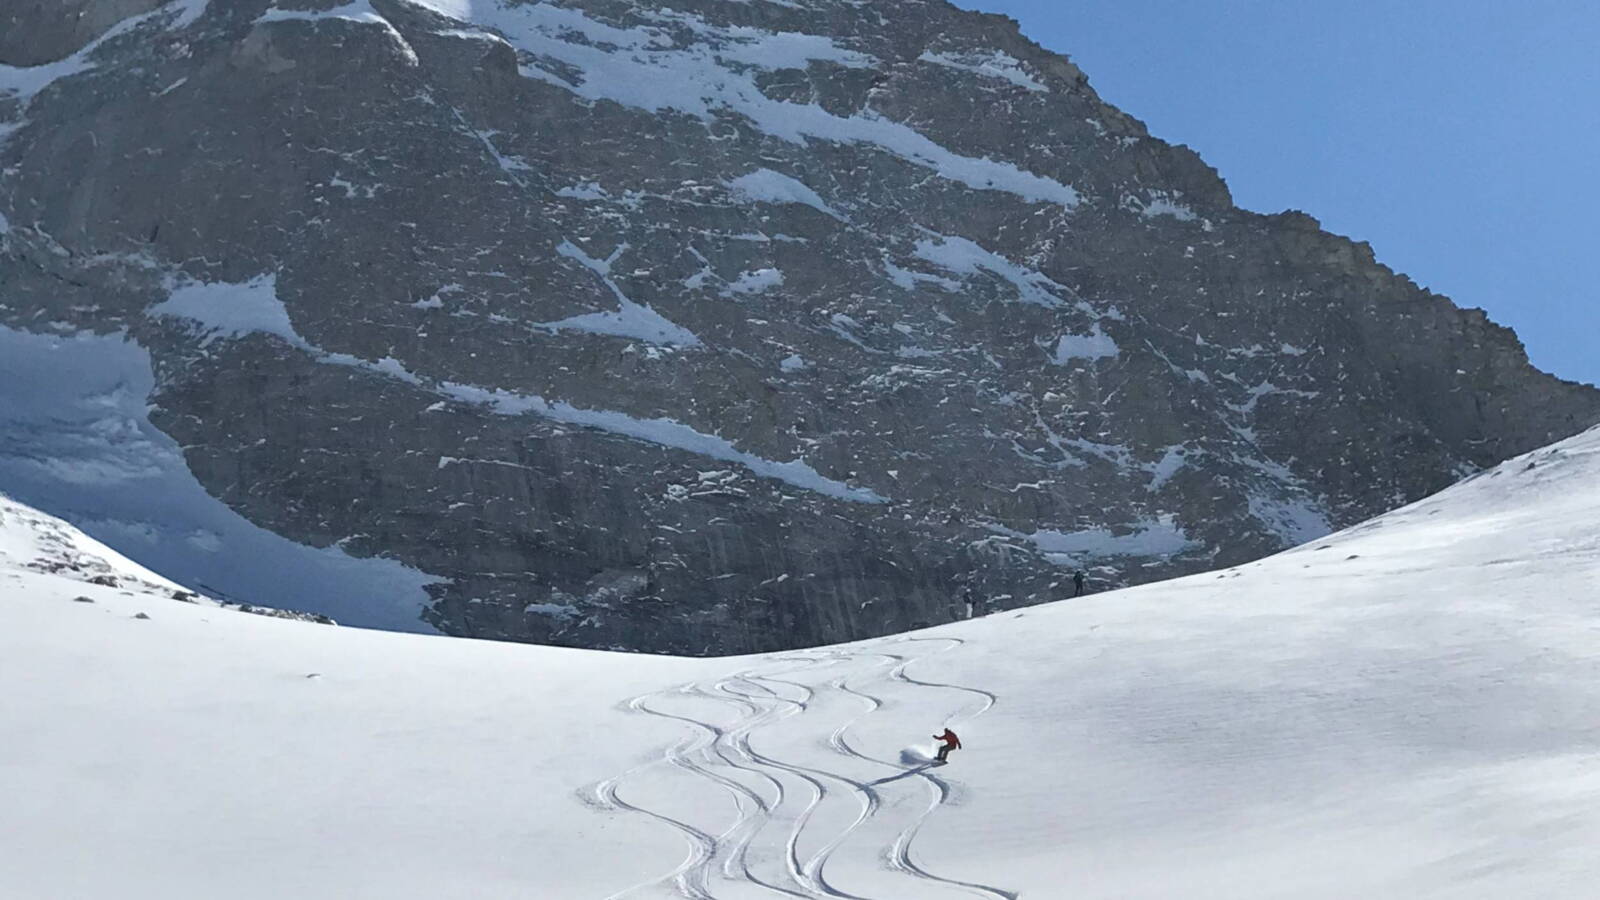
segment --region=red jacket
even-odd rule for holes
[[[946,727],[944,734],[932,736],[936,739],[943,741],[946,746],[959,749],[961,746],[958,736]]]

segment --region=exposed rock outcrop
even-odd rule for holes
[[[863,637],[961,616],[964,585],[1000,608],[1062,597],[1063,566],[1089,566],[1099,584],[1140,582],[1248,560],[1425,495],[1470,472],[1600,421],[1600,392],[1534,371],[1514,334],[1377,264],[1368,245],[1323,232],[1310,215],[1242,212],[1210,166],[1102,101],[1073,63],[1024,39],[1012,21],[926,1],[471,3],[396,0],[329,2],[79,0],[71,7],[24,4],[0,49],[13,90],[0,115],[0,324],[27,330],[125,330],[151,351],[158,374],[152,421],[177,440],[205,488],[253,521],[300,542],[392,557],[440,578],[427,619],[452,634],[690,653],[749,651]]]

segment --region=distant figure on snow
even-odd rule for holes
[[[937,740],[944,741],[936,753],[936,761],[942,764],[948,762],[947,756],[952,750],[961,748],[961,744],[956,734],[946,727],[943,734],[932,736]]]
[[[987,615],[988,611],[986,598],[975,593],[969,585],[963,589],[962,599],[966,608],[967,618],[981,617]]]
[[[1078,597],[1083,595],[1085,591],[1086,579],[1086,574],[1082,569],[1076,571],[1072,577],[1075,590],[1074,597]]]

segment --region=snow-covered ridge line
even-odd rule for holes
[[[959,155],[909,127],[870,112],[842,118],[816,105],[771,100],[761,92],[751,72],[759,69],[804,68],[815,62],[860,68],[877,64],[873,57],[841,47],[825,36],[743,27],[717,27],[686,13],[657,13],[661,27],[614,27],[577,10],[542,3],[508,6],[501,0],[406,0],[472,26],[495,31],[516,49],[534,57],[553,59],[581,73],[575,82],[535,65],[522,65],[522,73],[591,101],[609,101],[654,113],[670,110],[708,121],[721,112],[739,114],[768,135],[799,144],[814,140],[873,145],[975,190],[995,190],[1014,194],[1028,201],[1075,207],[1081,199],[1073,187],[1002,161]],[[684,30],[693,36],[687,43],[677,43]]]
[[[778,462],[738,449],[729,441],[667,417],[642,419],[617,411],[588,409],[534,395],[424,378],[413,373],[392,357],[371,361],[348,354],[329,352],[310,343],[294,331],[282,302],[275,295],[275,275],[263,275],[242,284],[187,284],[176,289],[168,300],[150,307],[149,314],[181,318],[195,323],[206,344],[219,338],[238,338],[254,332],[274,335],[323,364],[353,367],[428,390],[446,398],[480,404],[501,415],[529,414],[612,433],[737,464],[758,475],[841,500],[873,504],[888,502],[871,489],[857,488],[823,476],[802,459]],[[612,260],[598,260],[567,243],[565,253],[606,278]]]

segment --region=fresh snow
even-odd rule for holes
[[[843,218],[834,210],[812,189],[797,179],[769,169],[761,168],[734,179],[727,184],[735,197],[747,201],[781,204],[795,204],[808,206],[837,219]]]
[[[1347,531],[1247,566],[859,643],[741,658],[693,660],[401,635],[264,619],[71,580],[0,559],[0,797],[0,895],[144,898],[411,897],[1244,897],[1588,900],[1600,876],[1600,750],[1596,588],[1600,581],[1600,429],[1476,475],[1446,492]],[[949,725],[965,743],[946,767],[927,767],[932,735]]]

